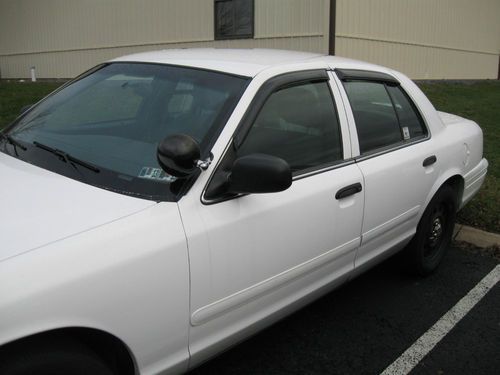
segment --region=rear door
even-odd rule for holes
[[[372,259],[385,252],[389,254],[391,249],[396,249],[401,243],[409,240],[415,232],[420,212],[437,174],[434,163],[424,165],[423,160],[434,157],[429,152],[429,133],[422,116],[416,106],[397,80],[388,75],[376,72],[350,71],[337,71],[338,78],[337,83],[341,89],[351,121],[351,129],[356,135],[359,150],[355,150],[353,155],[364,177],[365,189],[365,206],[362,230],[362,243],[356,259],[356,268],[368,265]]]
[[[263,318],[274,314],[329,283],[345,281],[353,268],[355,254],[359,245],[363,206],[363,180],[359,169],[351,159],[346,117],[339,105],[340,98],[337,89],[332,92],[326,71],[296,73],[267,82],[259,92],[250,107],[224,158],[234,151],[237,157],[255,153],[269,154],[283,158],[291,165],[294,177],[292,186],[285,191],[271,194],[254,194],[238,196],[218,196],[210,191],[211,185],[217,176],[217,170],[202,197],[202,204],[194,188],[178,203],[187,233],[191,273],[191,320],[190,349],[194,363],[209,354],[209,350],[220,349],[243,333],[248,334],[262,325]]]

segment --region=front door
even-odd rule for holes
[[[266,99],[236,153],[240,156],[256,153],[262,153],[280,157],[288,162],[293,172],[294,179],[291,187],[282,192],[269,194],[253,194],[200,203],[200,196],[189,195],[178,202],[187,233],[191,274],[191,316],[190,351],[194,362],[209,355],[204,348],[220,349],[234,340],[259,328],[265,316],[277,316],[286,307],[327,284],[344,282],[352,270],[356,251],[359,245],[363,210],[363,180],[360,170],[354,162],[348,161],[350,149],[343,140],[347,135],[345,116],[335,104],[327,77],[325,73],[320,81],[280,83]],[[341,190],[350,185],[358,186],[353,190]]]

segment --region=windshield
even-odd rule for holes
[[[167,136],[178,133],[189,134],[201,144],[202,157],[207,157],[209,150],[247,85],[247,79],[226,74],[203,70],[164,65],[135,63],[113,63],[105,65],[75,81],[47,98],[19,119],[7,132],[11,139],[25,147],[21,149],[3,137],[0,141],[2,151],[31,163],[78,180],[119,192],[156,200],[174,200],[182,184],[164,173],[157,162],[156,153],[158,143]]]

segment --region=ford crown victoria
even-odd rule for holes
[[[343,58],[291,51],[194,49],[151,52],[122,57],[100,65],[73,80],[28,109],[0,133],[0,373],[4,375],[37,374],[148,374],[185,372],[402,249],[412,271],[424,275],[436,270],[450,241],[455,215],[480,188],[487,170],[481,130],[473,121],[437,111],[412,81],[395,70]]]

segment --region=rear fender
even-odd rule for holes
[[[440,188],[446,183],[454,177],[458,176],[463,179],[462,172],[459,168],[453,168],[446,171],[442,174],[439,177],[435,182],[428,194],[425,201],[424,205],[422,205],[418,217],[418,221],[419,221],[431,200]],[[461,203],[461,197],[456,201]]]

